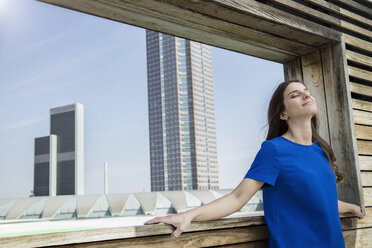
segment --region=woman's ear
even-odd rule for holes
[[[280,114],[280,119],[285,120],[287,120],[286,114],[284,112]]]

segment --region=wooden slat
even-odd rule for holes
[[[365,155],[372,155],[372,141],[358,140],[357,139],[358,153],[358,154]]]
[[[371,247],[372,242],[372,238],[371,231],[372,233],[372,228],[362,228],[364,229],[348,230],[343,232],[345,243],[345,247],[348,248],[366,248]]]
[[[367,81],[372,83],[372,72],[358,68],[354,67],[349,65],[348,67],[349,73],[349,75],[362,80]],[[372,87],[372,84],[371,85]]]
[[[372,51],[372,43],[358,38],[352,36],[347,34],[343,34],[345,41],[346,44],[356,47],[360,49],[368,52]]]
[[[315,41],[317,45],[326,43],[330,40],[302,32],[298,30],[290,30],[286,27],[266,21],[266,29],[270,28],[276,32],[281,29],[286,35],[282,36],[260,31],[258,27],[265,27],[263,20],[240,12],[236,13],[232,12],[235,15],[245,16],[242,19],[248,26],[225,21],[221,18],[212,17],[211,15],[200,14],[195,11],[189,11],[171,4],[155,1],[94,1],[81,0],[77,1],[68,0],[64,1],[44,0],[47,2],[54,3],[60,6],[92,14],[98,16],[146,28],[165,33],[171,33],[176,36],[235,51],[244,53],[261,58],[283,63],[295,59],[291,54],[301,55],[312,51],[312,48],[303,43]],[[288,35],[301,40],[301,42],[290,40]],[[302,38],[301,33],[308,37]],[[254,18],[255,20],[248,21],[249,18]],[[280,54],[278,51],[284,51]]]
[[[347,6],[348,6],[352,8],[349,10],[353,11],[353,9],[357,9],[359,11],[369,15],[371,18],[372,16],[372,9],[355,1],[347,0],[332,0],[335,2],[341,3]]]
[[[341,27],[345,29],[346,30],[354,32],[358,34],[360,34],[369,38],[372,38],[372,32],[366,29],[351,23],[347,22],[343,20],[341,20]]]
[[[245,227],[240,227],[229,229],[223,229],[208,231],[189,233],[183,233],[177,238],[173,238],[168,235],[143,237],[134,239],[117,240],[110,242],[116,245],[110,247],[126,247],[141,248],[145,247],[160,248],[166,248],[183,247],[187,248],[202,247],[207,247],[246,242],[260,240],[266,240],[268,237],[268,230],[266,224],[265,226]],[[107,247],[103,242],[95,242],[93,243],[80,244],[79,247]]]
[[[232,244],[221,246],[215,246],[213,247],[230,248],[267,248],[268,246],[268,240],[264,240],[260,241],[247,242],[236,244]]]
[[[169,0],[161,2],[170,4],[164,8],[168,16],[171,8],[177,7],[186,10],[223,20],[230,23],[234,23],[244,27],[248,27],[268,33],[273,34],[314,47],[318,47],[329,42],[329,40],[339,41],[341,33],[311,22],[277,9],[255,1],[241,1],[223,0],[209,1],[205,0],[195,1],[173,0]],[[110,4],[114,3],[122,8],[136,5],[136,8],[144,8],[149,9],[155,6],[155,1],[150,1],[110,0]]]
[[[301,55],[312,51],[315,49],[301,43],[295,42],[282,38],[244,26],[238,25],[205,15],[183,9],[173,5],[155,2],[149,6],[146,1],[133,1],[122,3],[125,1],[107,0],[104,1],[112,6],[116,6],[120,8],[126,8],[143,13],[149,16],[160,18],[164,18],[164,14],[167,13],[167,19],[175,23],[180,23],[179,17],[182,16],[182,22],[186,21],[188,26],[197,27],[201,30],[204,30],[218,34],[225,37],[235,38],[234,40],[245,42],[292,55]]]
[[[113,234],[117,236],[121,231],[117,228],[108,228],[85,231],[66,232],[20,236],[9,238],[0,238],[1,245],[7,247],[43,247],[47,246],[60,247],[99,247],[103,248],[130,247],[187,247],[213,247],[218,246],[229,247],[249,247],[254,248],[263,247],[267,247],[268,229],[266,224],[260,225],[236,227],[231,228],[221,227],[217,229],[209,230],[201,230],[197,232],[184,232],[177,238],[170,237],[170,233],[175,229],[171,228],[169,233],[160,235],[154,235],[153,231],[162,227],[170,227],[170,225],[159,224],[147,226],[148,231],[146,235],[133,238],[112,238]],[[362,222],[350,213],[342,213],[340,218],[343,234],[349,230],[353,230],[358,226],[364,226],[369,223],[370,219],[365,217]],[[143,230],[145,226],[134,226],[134,230]],[[58,243],[55,241],[57,236],[62,237],[64,240]],[[95,234],[95,241],[92,241],[92,234]],[[191,224],[196,226],[195,222]],[[88,237],[84,236],[88,233]],[[367,213],[370,213],[369,208]],[[244,244],[244,246],[238,245]]]
[[[372,97],[372,86],[368,86],[356,83],[350,82],[350,86],[351,92],[363,95]]]
[[[286,81],[291,80],[295,80],[295,79],[303,81],[302,70],[301,59],[299,58],[283,65],[284,72],[284,76]]]
[[[354,120],[355,124],[360,124],[372,126],[372,113],[370,112],[358,110],[355,110],[354,108],[353,112]]]
[[[239,12],[245,12],[253,16],[261,18],[274,24],[275,23],[287,26],[294,29],[306,31],[310,34],[313,34],[312,37],[308,36],[312,41],[316,36],[325,37],[332,40],[339,41],[339,37],[340,33],[333,30],[306,20],[278,9],[256,1],[234,0],[216,0],[212,3],[218,3],[219,7],[214,4],[211,4],[212,1],[195,1],[173,0],[167,0],[167,2],[178,5],[197,12],[201,12],[215,16],[236,23],[244,24],[246,26],[248,20],[244,20],[243,16],[237,14]],[[266,29],[266,23],[260,22],[254,26],[260,30]],[[281,36],[284,34],[282,29],[280,30],[272,30],[272,24],[270,30]],[[293,39],[297,41],[299,37],[295,37],[291,34],[285,34],[289,39]],[[236,10],[234,14],[225,11],[229,10]],[[301,40],[306,44],[310,41]],[[185,4],[186,1],[189,4]],[[311,45],[316,43],[310,43]]]
[[[183,26],[195,29],[197,24],[201,25],[201,22],[195,22],[190,25],[189,21],[185,22],[184,19],[188,17],[192,20],[197,20],[201,16],[227,23],[236,25],[234,27],[246,27],[269,34],[313,47],[318,47],[328,43],[330,40],[339,41],[341,36],[340,32],[331,29],[266,5],[255,1],[243,1],[221,0],[211,1],[205,0],[195,1],[173,0],[166,1],[144,0],[135,1],[127,0],[103,0],[94,2],[83,0],[78,1],[68,0],[39,0],[41,1],[99,16],[128,23],[134,25],[162,32],[171,33],[178,36],[190,39],[188,33],[182,30]],[[174,33],[178,30],[170,30],[167,26],[170,25],[169,19],[174,26],[177,23],[182,32]],[[152,17],[151,23],[144,23],[141,20],[142,16],[147,18]],[[116,7],[116,12],[111,14],[112,10],[107,7]],[[208,39],[204,39],[203,43],[211,44]],[[131,18],[125,18],[125,15],[132,13]],[[199,37],[193,37],[193,39],[200,41]],[[209,33],[215,33],[210,29],[208,32]],[[127,12],[121,14],[119,10]],[[166,25],[162,30],[161,25]],[[233,25],[229,28],[234,30]],[[158,19],[162,20],[161,24]]]
[[[303,79],[306,86],[310,91],[314,97],[317,101],[317,117],[321,120],[319,128],[319,133],[321,137],[329,143],[330,143],[330,136],[328,127],[328,123],[329,119],[328,118],[326,106],[327,106],[324,88],[321,59],[320,50],[315,52],[307,55],[301,58],[301,62],[303,75]]]
[[[90,230],[61,232],[31,235],[27,235],[14,237],[0,238],[0,245],[6,247],[34,247],[60,245],[74,244],[78,243],[82,247],[100,243],[93,243],[98,241],[103,245],[103,241],[123,247],[145,247],[149,246],[154,247],[206,247],[214,245],[232,244],[236,243],[267,239],[268,235],[267,227],[262,216],[263,223],[259,225],[230,226],[230,228],[221,226],[215,229],[204,228],[211,227],[215,221],[210,221],[201,223],[197,222],[192,222],[190,226],[176,239],[169,235],[176,229],[171,225],[165,224],[161,224],[134,226],[110,228],[105,228]],[[200,231],[188,231],[195,228]],[[241,218],[235,218],[238,223]],[[133,238],[125,237],[129,235],[133,236]],[[225,220],[225,223],[229,222]]]
[[[290,41],[287,39],[271,35],[267,32],[263,32],[245,26],[239,25],[209,16],[186,10],[170,4],[159,3],[155,1],[150,5],[145,1],[129,1],[129,2],[113,0],[105,0],[105,2],[113,6],[116,6],[120,8],[126,8],[143,13],[149,16],[160,18],[164,18],[164,14],[167,13],[167,19],[175,23],[186,22],[188,26],[197,27],[201,30],[218,34],[225,37],[235,38],[234,40],[245,42],[292,55],[300,55],[308,53],[315,50],[314,48],[298,42]],[[179,20],[181,15],[183,20]]]
[[[372,112],[372,102],[365,101],[356,99],[352,99],[352,104],[354,109],[362,110],[367,111],[368,111]]]
[[[339,213],[340,218],[341,222],[342,231],[354,229],[357,227],[357,223],[355,214],[354,214],[350,212],[346,212],[344,213]]]
[[[283,6],[287,8],[289,8],[296,11],[296,12],[304,14],[312,17],[322,21],[322,22],[330,24],[344,29],[350,31],[360,34],[364,36],[372,37],[372,31],[370,31],[366,29],[351,23],[345,21],[324,13],[315,9],[309,7],[305,5],[299,3],[292,0],[271,0],[269,1],[274,2]]]
[[[340,14],[355,21],[362,22],[360,23],[366,24],[372,26],[372,22],[371,19],[369,19],[354,13],[346,9],[342,8],[340,8]]]
[[[84,244],[80,244],[76,247],[108,248],[126,247],[137,248],[155,247],[161,248],[165,247],[174,248],[180,247],[191,248],[212,247],[235,248],[267,248],[268,244],[267,240],[254,241],[246,242],[226,244],[222,246],[209,246],[207,241],[198,243],[197,237],[200,240],[209,239],[204,237],[202,232],[200,235],[196,234],[189,238],[191,242],[187,241],[186,237],[178,238],[157,237],[158,236],[131,240],[117,240],[106,242],[97,242]],[[227,233],[215,232],[217,233],[212,233],[211,238],[212,238],[211,243],[215,243],[214,240],[218,238],[213,234],[220,235],[219,239],[223,239],[223,235],[230,235]]]
[[[289,8],[296,11],[297,12],[305,14],[323,21],[327,23],[336,25],[337,26],[341,27],[341,20],[338,19],[330,15],[328,15],[315,9],[311,8],[307,6],[291,0],[270,0],[270,2],[274,2],[283,6],[287,8]]]
[[[360,170],[371,170],[372,172],[372,156],[359,155],[359,160]]]
[[[335,43],[321,49],[321,67],[323,76],[328,120],[328,125],[330,137],[330,143],[337,159],[336,163],[341,171],[345,172],[348,175],[343,183],[338,186],[339,198],[363,206],[363,195],[358,160],[357,145],[356,141],[352,109],[351,96],[347,74],[345,50],[345,43]],[[317,79],[317,73],[313,71],[314,78]]]
[[[372,207],[372,188],[367,187],[363,187],[363,190],[365,202],[365,207]],[[372,228],[372,223],[370,223],[371,225]]]
[[[361,179],[363,187],[368,186],[372,186],[372,172],[366,172],[362,171],[361,174]]]
[[[353,230],[357,228],[361,228],[372,227],[372,207],[366,207],[365,210],[365,215],[363,219],[355,218],[341,218],[341,221],[345,221],[345,225],[347,221],[351,222],[348,224],[352,227],[350,228],[342,228],[343,231],[349,230]],[[343,214],[345,213],[341,214],[339,215],[341,216],[345,215]],[[363,188],[363,190],[365,189],[367,188]]]
[[[365,55],[348,50],[346,50],[346,56],[348,60],[356,63],[372,67],[372,57],[369,57]]]
[[[357,124],[355,125],[356,137],[359,139],[371,140],[372,142],[372,126],[357,125]]]
[[[315,5],[322,8],[335,14],[339,14],[340,15],[362,23],[365,24],[372,26],[372,20],[369,19],[354,13],[346,9],[340,7],[324,0],[304,0],[304,1]]]

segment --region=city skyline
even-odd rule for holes
[[[86,106],[85,169],[85,194],[103,193],[103,168],[104,160],[108,162],[109,193],[120,193],[150,191],[150,169],[148,125],[145,30],[140,28],[33,1],[19,1],[5,1],[5,6],[9,6],[5,14],[1,15],[0,66],[0,104],[7,107],[0,110],[1,119],[0,128],[0,164],[5,170],[0,175],[0,198],[27,197],[33,187],[33,138],[45,135],[48,128],[48,109],[80,101]],[[214,85],[220,188],[232,188],[239,183],[247,171],[265,136],[266,113],[269,99],[276,85],[283,81],[283,69],[281,64],[268,61],[214,47],[211,47],[213,56],[212,60]],[[11,186],[9,191],[6,186]]]

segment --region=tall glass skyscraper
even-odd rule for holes
[[[212,77],[211,52],[210,46],[196,42],[152,31],[146,29],[147,57],[148,90],[149,125],[151,174],[151,190],[156,191],[215,189],[219,188],[214,101],[214,95]]]

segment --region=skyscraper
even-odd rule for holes
[[[211,57],[211,46],[153,31],[146,29],[148,88],[149,127],[150,136],[151,191],[159,191],[199,189],[219,189],[215,120]]]
[[[53,134],[57,136],[57,181],[56,190],[58,195],[84,194],[84,106],[79,103],[73,104],[50,109],[50,134]]]
[[[34,192],[33,190],[35,196],[56,196],[56,175],[57,153],[57,135],[51,135],[49,136],[35,138],[34,163]]]
[[[73,104],[50,109],[50,135],[48,136],[35,138],[34,167],[34,196],[75,195],[80,195],[84,194],[84,106],[79,103]]]

